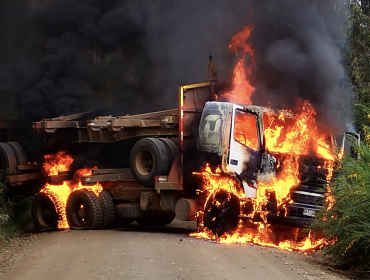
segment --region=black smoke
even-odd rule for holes
[[[207,76],[207,61],[209,53],[215,53],[221,62],[225,57],[231,69],[232,61],[226,47],[230,36],[244,25],[243,15],[240,11],[236,18],[228,22],[235,10],[242,5],[231,6],[225,1],[207,1],[195,9],[197,2],[161,1],[156,3],[116,0],[40,0],[36,1],[16,0],[12,1],[0,0],[0,84],[1,118],[19,118],[33,121],[48,117],[52,117],[89,110],[110,108],[109,113],[124,114],[172,108],[177,107],[177,85],[204,81]]]
[[[155,1],[115,0],[0,0],[0,118],[20,118],[31,121],[83,111],[110,108],[109,113],[120,115],[131,113],[173,108],[177,106],[177,85],[206,81],[208,57],[212,53],[221,80],[230,80],[235,59],[226,47],[232,36],[248,24],[255,26],[250,41],[256,57],[250,82],[257,88],[252,98],[255,104],[294,108],[297,99],[308,99],[313,102],[322,118],[332,123],[343,110],[343,100],[347,96],[345,73],[342,63],[341,49],[344,43],[344,29],[348,8],[341,0],[251,0]]]
[[[252,99],[254,103],[292,109],[306,99],[310,101],[316,109],[322,130],[329,127],[336,130],[345,128],[342,124],[345,118],[350,118],[352,92],[346,71],[344,67],[346,23],[349,15],[346,1],[334,0],[323,1],[319,0],[266,0],[264,1],[256,1],[249,7],[253,11],[248,21],[255,27],[250,39],[252,47],[255,51],[255,66],[253,67],[252,82],[256,89]]]

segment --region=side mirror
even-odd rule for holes
[[[351,132],[344,132],[342,136],[342,142],[341,147],[345,154],[348,155],[353,158],[359,158],[359,154],[355,151],[355,146],[359,145],[360,143],[360,134]]]

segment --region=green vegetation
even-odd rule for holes
[[[315,226],[323,230],[327,238],[337,238],[337,242],[333,245],[326,248],[326,253],[343,265],[354,265],[366,270],[370,269],[370,145],[363,143],[357,148],[360,155],[359,160],[349,157],[345,157],[341,163],[341,167],[340,171],[333,180],[331,186],[333,190],[331,194],[334,196],[335,200],[334,206],[331,210],[320,213],[320,219]]]
[[[15,197],[10,200],[6,196],[7,188],[0,183],[0,245],[6,238],[10,238],[23,232],[31,223],[30,208],[31,204],[31,200],[27,198],[19,198]]]
[[[331,258],[346,268],[353,268],[365,277],[369,277],[366,273],[370,270],[370,1],[350,1],[352,10],[348,37],[351,48],[347,55],[347,66],[356,96],[354,111],[356,127],[361,131],[362,143],[357,147],[360,157],[356,159],[348,157],[339,162],[340,168],[331,182],[332,196],[336,199],[333,208],[328,211],[324,210],[319,214],[319,220],[313,226],[322,230],[327,238],[337,239],[335,244],[327,247],[325,251]]]
[[[355,118],[357,127],[361,130],[362,134],[366,135],[370,134],[369,125],[370,127],[370,120],[369,116],[370,110],[365,109],[370,106],[370,5],[369,1],[361,1],[361,5],[356,1],[354,1],[351,6],[352,13],[351,15],[349,32],[348,37],[350,45],[350,50],[347,56],[347,65],[354,90],[356,94],[357,104],[354,109]]]

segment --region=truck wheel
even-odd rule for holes
[[[12,149],[8,144],[4,143],[0,143],[0,182],[4,182],[6,178],[7,175],[11,175],[16,173],[17,169],[17,162],[15,154]]]
[[[17,163],[19,165],[24,165],[28,164],[28,158],[25,151],[21,145],[17,142],[8,142],[6,143],[10,146],[14,153],[16,157]]]
[[[99,198],[101,202],[103,211],[103,227],[104,229],[109,228],[112,226],[115,220],[115,207],[112,198],[108,192],[104,190],[104,191],[100,193]]]
[[[86,190],[78,190],[71,193],[68,198],[66,206],[66,214],[68,223],[71,229],[98,229],[102,228],[103,224],[103,211],[101,203],[94,193]]]
[[[167,175],[170,165],[169,158],[165,144],[159,140],[154,138],[145,138],[138,141],[134,146],[131,153],[130,160],[130,165],[132,174],[135,179],[141,184],[145,186],[149,186],[154,184],[154,180],[156,175]]]
[[[34,198],[32,203],[31,214],[32,218],[35,228],[39,231],[49,231],[56,230],[58,225],[59,216],[57,212],[54,204],[50,198],[44,193],[38,193]]]
[[[167,150],[167,152],[169,156],[169,169],[170,169],[174,160],[175,160],[176,156],[178,152],[179,151],[177,146],[172,140],[165,138],[160,138],[158,139],[164,143]],[[168,171],[169,172],[171,170],[168,170]]]
[[[231,234],[235,231],[237,227],[239,222],[240,206],[240,202],[238,197],[225,191],[221,190],[214,195],[214,199],[210,199],[207,204],[204,213],[204,227],[205,227],[212,231],[212,233],[220,237],[225,233]]]

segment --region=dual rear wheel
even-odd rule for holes
[[[17,173],[17,165],[24,165],[28,163],[28,159],[26,154],[22,146],[17,142],[10,142],[4,143],[0,142],[0,182],[5,182],[7,175],[13,175]]]
[[[145,186],[150,186],[154,184],[155,176],[160,175],[167,175],[178,152],[178,148],[172,140],[164,138],[143,138],[136,143],[131,151],[130,162],[131,171],[135,179],[141,184]],[[66,215],[70,228],[75,229],[95,229],[108,228],[112,226],[115,220],[115,207],[112,198],[108,192],[103,190],[98,197],[90,191],[86,190],[78,190],[71,193],[66,204]],[[32,215],[36,228],[41,231],[51,230],[55,230],[60,216],[51,199],[45,194],[40,193],[34,198],[32,209]],[[12,150],[8,144],[0,143],[0,158],[5,170],[9,169],[15,172],[16,166],[16,159],[21,158],[21,153],[17,153]],[[154,226],[164,225],[172,222],[174,216],[163,216],[158,217],[144,218],[136,221],[141,225]],[[19,150],[18,146],[14,145],[15,149]],[[0,173],[0,181],[2,178],[2,173]],[[4,181],[6,175],[4,172]]]
[[[66,205],[66,218],[71,229],[104,229],[109,228],[113,225],[115,217],[115,207],[112,199],[109,193],[106,191],[101,192],[98,197],[92,192],[85,189],[72,192],[68,198]],[[44,193],[38,193],[33,200],[32,209],[32,219],[37,230],[44,231],[56,230],[61,216],[54,203],[52,198]]]

